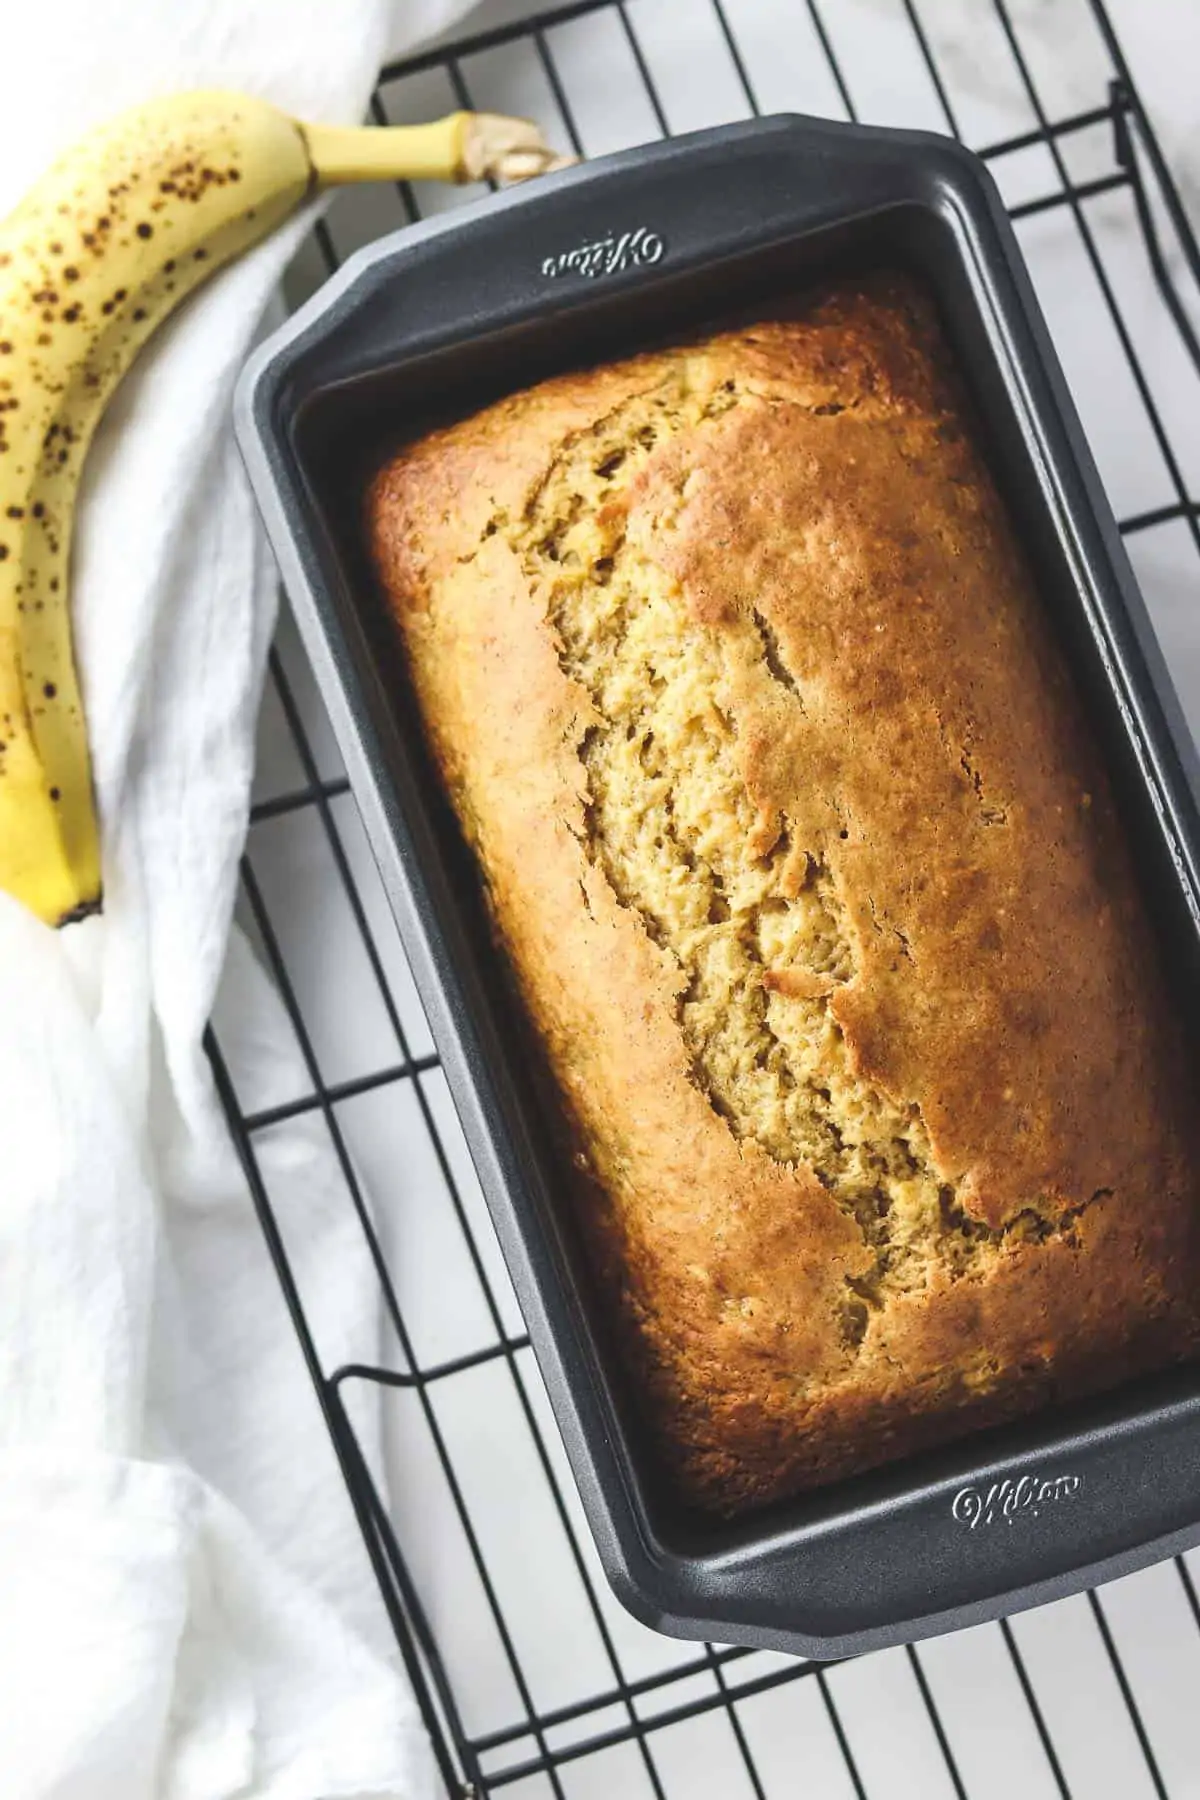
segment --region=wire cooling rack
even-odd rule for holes
[[[209,1041],[218,1086],[379,1584],[450,1794],[678,1800],[900,1800],[1200,1797],[1200,1764],[1190,1719],[1200,1685],[1200,1605],[1186,1558],[1001,1624],[824,1668],[766,1653],[680,1644],[644,1630],[617,1608],[603,1582],[434,1053],[304,658],[285,617],[273,655],[241,908],[288,1009],[310,1091],[253,1115],[241,1109],[219,1042]],[[371,109],[377,121],[435,115],[457,105],[536,114],[551,137],[584,155],[756,111],[796,110],[952,131],[983,152],[1002,187],[1185,704],[1200,693],[1200,653],[1186,620],[1200,571],[1200,350],[1193,318],[1200,253],[1100,0],[1031,7],[1007,0],[627,0],[584,0],[464,37],[384,70]],[[267,1133],[308,1113],[323,1121],[380,1284],[389,1340],[378,1362],[326,1367],[286,1247],[287,1192],[268,1192],[257,1153]],[[403,184],[342,195],[298,259],[290,292],[297,299],[357,244],[465,196]],[[351,1420],[364,1388],[380,1398],[383,1451],[367,1454]],[[1069,67],[1043,27],[1074,9]]]

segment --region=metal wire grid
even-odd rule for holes
[[[269,663],[273,698],[293,748],[298,779],[255,806],[242,876],[245,913],[287,1010],[307,1073],[309,1092],[246,1113],[218,1041],[208,1040],[216,1081],[394,1631],[426,1719],[447,1790],[468,1800],[498,1790],[559,1796],[632,1791],[632,1763],[618,1780],[605,1756],[623,1746],[635,1756],[641,1790],[663,1799],[699,1791],[664,1751],[673,1729],[715,1714],[726,1720],[740,1772],[735,1789],[762,1799],[784,1791],[751,1741],[746,1702],[784,1686],[816,1697],[804,1714],[829,1748],[826,1783],[803,1791],[876,1800],[832,1668],[718,1646],[674,1646],[664,1666],[633,1677],[613,1606],[603,1589],[530,1355],[450,1133],[438,1069],[366,886],[345,777],[329,771],[304,687],[305,669],[276,648]],[[1159,531],[1183,532],[1200,557],[1200,510],[1088,206],[1119,191],[1130,204],[1160,300],[1198,372],[1200,346],[1171,270],[1183,266],[1200,282],[1200,254],[1101,1],[1087,0],[1109,68],[1093,107],[1051,117],[1007,0],[983,0],[997,23],[1033,120],[1030,130],[979,146],[996,171],[1035,150],[1043,186],[1009,204],[1015,220],[1058,211],[1072,222],[1161,460],[1167,493],[1120,521],[1128,540]],[[503,1592],[512,1581],[486,1540],[485,1517],[440,1403],[455,1385],[490,1366],[506,1373],[544,1494],[595,1631],[603,1677],[563,1705],[539,1705]],[[486,1614],[512,1681],[509,1715],[485,1731],[465,1719],[443,1642],[447,1622],[430,1620],[418,1560],[408,1558],[352,1422],[353,1392],[362,1383],[414,1405],[441,1479],[436,1504],[453,1507]],[[380,1222],[392,1200],[377,1182],[369,1208],[344,1123],[345,1107],[377,1091],[405,1095],[482,1298],[486,1341],[461,1355],[430,1361],[415,1342]],[[322,1118],[375,1270],[400,1367],[361,1362],[326,1368],[316,1344],[280,1226],[287,1198],[269,1193],[257,1148],[270,1129],[310,1113]],[[279,905],[258,874],[260,833],[290,818],[317,822],[382,1010],[390,1052],[346,1079],[331,1079],[314,1037]],[[640,0],[580,0],[455,42],[385,69],[370,109],[382,123],[423,80],[443,82],[457,105],[503,106],[486,84],[489,55],[522,56],[545,88],[548,131],[586,153],[578,96],[560,63],[566,32],[598,15],[619,32],[656,129],[669,135],[672,121],[643,38]],[[1091,1594],[1086,1605],[1138,1750],[1140,1792],[1176,1795],[1117,1640],[1104,1596]],[[1006,1620],[994,1628],[1038,1749],[1045,1793],[1077,1798],[1016,1633]],[[926,1650],[903,1652],[936,1751],[941,1789],[967,1800],[970,1788],[928,1676]],[[857,118],[852,79],[835,47],[834,0],[795,0],[844,116]],[[916,0],[896,0],[924,69],[942,129],[961,136],[961,116]],[[756,83],[738,31],[738,0],[702,0],[726,54],[743,114],[760,111]],[[1082,174],[1071,167],[1071,147],[1104,134],[1107,155]],[[321,223],[313,242],[323,273],[339,262],[336,224]],[[1174,1567],[1191,1626],[1200,1630],[1200,1602],[1187,1562]],[[402,218],[415,219],[436,196],[398,185]]]

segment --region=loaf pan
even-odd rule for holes
[[[544,1110],[527,1077],[511,1003],[486,931],[472,869],[422,747],[395,642],[360,543],[362,486],[386,447],[558,369],[615,355],[751,305],[768,309],[820,279],[863,267],[908,268],[934,295],[982,424],[984,448],[1016,520],[1103,748],[1181,1005],[1200,1018],[1200,792],[1190,741],[1006,216],[983,164],[948,139],[779,116],[625,152],[409,228],[360,252],[251,359],[239,388],[236,423],[245,461],[354,787],[608,1577],[621,1600],[646,1623],[677,1635],[831,1657],[932,1634],[1070,1593],[1200,1542],[1200,1374],[1180,1368],[1087,1405],[1050,1411],[821,1490],[739,1523],[715,1525],[685,1514],[663,1489],[590,1298]]]

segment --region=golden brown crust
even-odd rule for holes
[[[767,1500],[1192,1350],[1197,1332],[1196,1150],[1182,1054],[1103,773],[990,478],[966,435],[933,318],[905,287],[877,283],[771,322],[543,384],[410,447],[375,480],[368,506],[373,551],[400,625],[430,740],[483,869],[498,929],[566,1104],[583,1164],[577,1202],[666,1457],[689,1498],[722,1511]]]

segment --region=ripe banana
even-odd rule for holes
[[[497,116],[460,113],[424,126],[356,129],[303,124],[251,96],[211,91],[174,96],[139,107],[97,131],[64,157],[0,226],[0,885],[53,924],[97,909],[101,890],[99,842],[85,724],[71,645],[68,574],[73,505],[87,448],[107,400],[144,341],[168,313],[208,274],[271,231],[309,195],[326,184],[373,179],[520,180],[560,164],[531,123]]]

